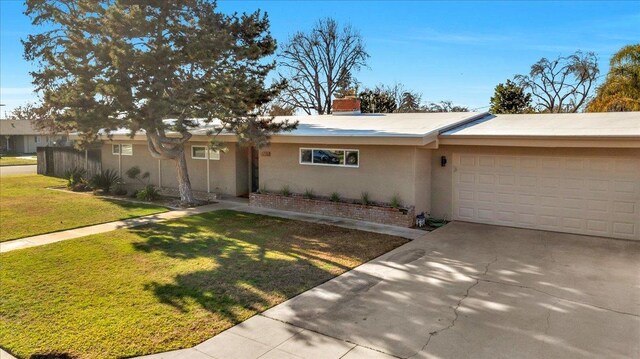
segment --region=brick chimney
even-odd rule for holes
[[[343,115],[360,114],[361,110],[360,106],[361,104],[360,100],[353,96],[346,96],[343,98],[337,98],[333,100],[332,109],[332,115]]]

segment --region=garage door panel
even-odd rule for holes
[[[638,210],[638,204],[633,202],[615,201],[613,203],[613,213],[617,215],[631,214],[635,214],[639,216],[640,216],[640,214]]]
[[[638,186],[638,181],[614,181],[613,186],[613,190],[616,192],[620,193],[633,194],[637,192],[639,184]]]
[[[585,228],[585,220],[580,218],[564,217],[562,219],[562,226],[572,229],[577,230],[584,230]]]
[[[537,228],[556,231],[631,239],[640,239],[640,160],[633,158],[608,158],[541,156],[464,155],[464,160],[454,153],[454,219],[529,228]]]
[[[627,222],[620,223],[622,222],[615,222],[614,220],[613,227],[613,232],[618,235],[625,236],[625,235],[632,236],[636,234],[636,232],[637,228],[632,224]]]

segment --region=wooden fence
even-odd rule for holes
[[[86,170],[88,179],[96,173],[100,173],[102,169],[101,160],[101,149],[97,148],[89,149],[85,151],[81,151],[77,150],[72,147],[37,147],[37,154],[38,161],[37,168],[37,173],[62,178],[67,170],[75,168],[81,168]]]

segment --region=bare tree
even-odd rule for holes
[[[21,105],[14,108],[7,118],[11,120],[27,120],[33,122],[35,122],[38,118],[37,108],[34,104],[30,103],[26,103],[25,105]]]
[[[349,25],[340,28],[335,20],[331,18],[327,18],[318,21],[310,33],[297,32],[284,47],[279,56],[280,76],[287,81],[288,85],[281,95],[283,102],[297,109],[301,109],[308,114],[316,113],[321,114],[331,113],[332,99],[337,90],[345,87],[347,82],[352,81],[353,72],[366,65],[366,60],[369,56],[365,49],[361,35]]]
[[[425,106],[424,109],[425,112],[469,112],[469,108],[465,106],[454,105],[452,101],[446,100],[436,103],[432,102]]]
[[[599,72],[596,54],[592,52],[584,53],[578,51],[571,55],[553,60],[543,58],[533,65],[528,75],[518,75],[514,76],[515,81],[530,92],[536,105],[536,109],[543,112],[559,113],[566,112],[579,112],[588,101],[591,90]]]

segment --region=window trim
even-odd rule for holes
[[[359,149],[337,148],[320,148],[300,147],[298,157],[300,166],[301,165],[320,166],[324,166],[346,168],[359,168],[360,162],[360,153]],[[313,163],[313,150],[336,151],[344,151],[345,155],[345,164],[335,164],[317,163]],[[358,161],[357,165],[350,165],[346,163],[346,156],[347,152],[357,152]],[[302,162],[302,150],[308,150],[312,151],[312,156],[311,158],[312,162]]]
[[[220,151],[216,151],[209,148],[208,149],[206,145],[191,145],[191,158],[195,160],[207,160],[206,155],[206,151],[205,153],[205,157],[194,157],[194,148],[203,148],[206,150],[205,151],[209,150],[209,160],[220,160]]]
[[[112,143],[112,155],[125,156],[133,156],[133,144],[127,143]],[[131,148],[131,153],[129,154],[122,153],[122,147],[125,146],[130,146]],[[116,146],[118,146],[118,152],[114,152],[115,145]]]

